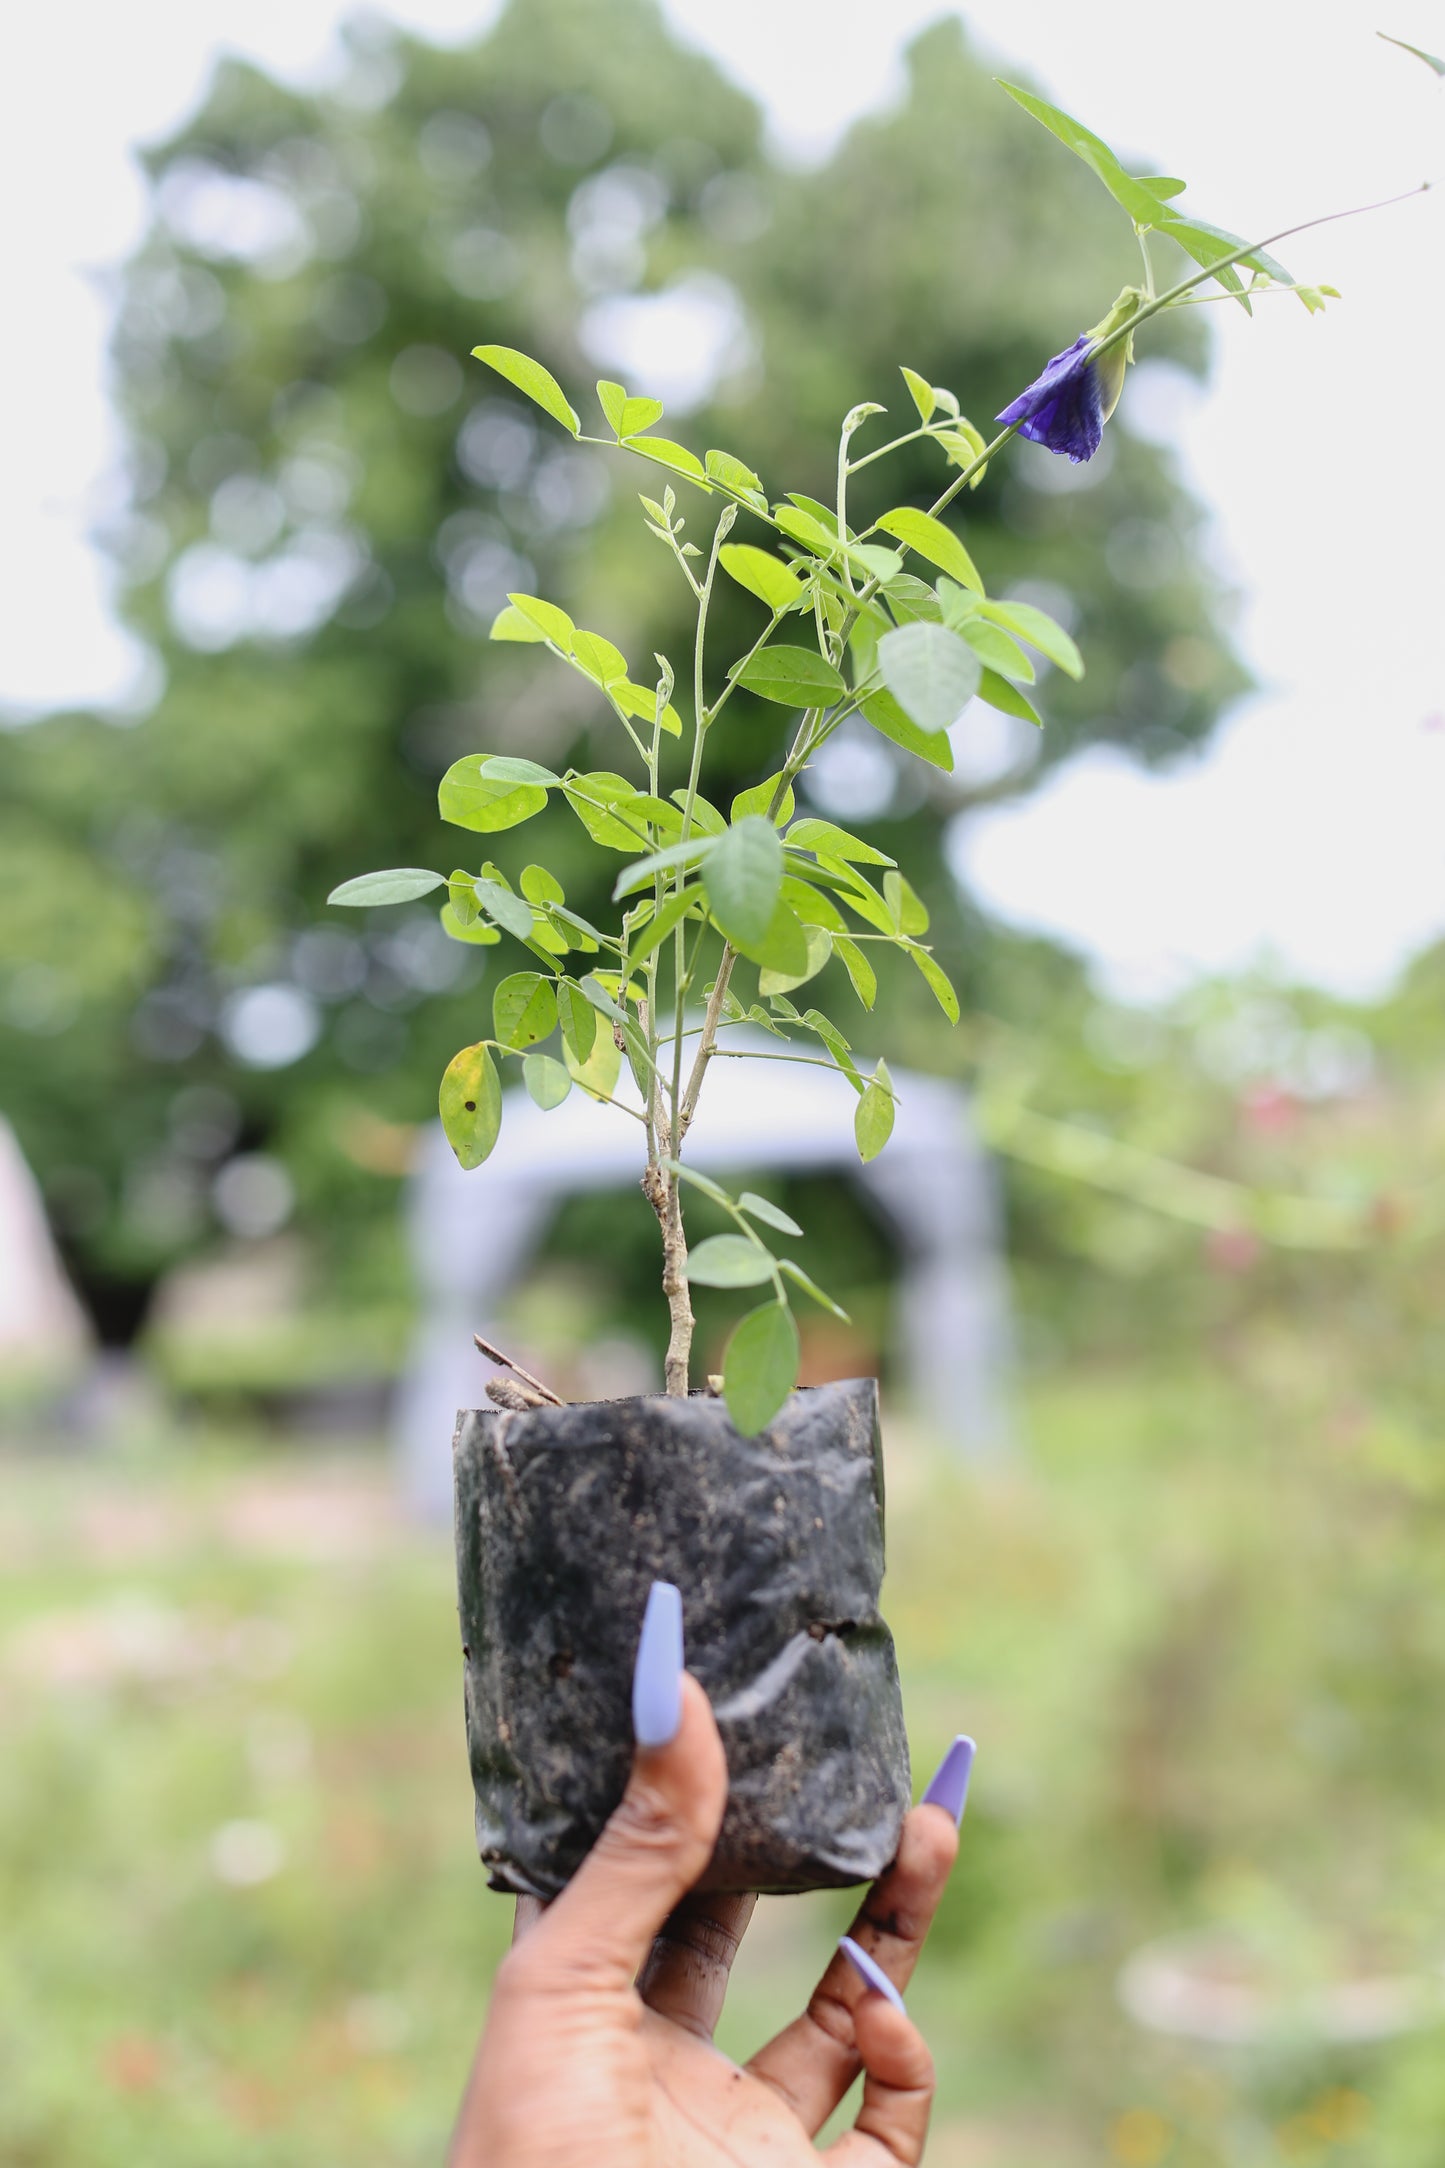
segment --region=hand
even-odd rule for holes
[[[870,1892],[851,1930],[859,1961],[840,1946],[803,2014],[740,2069],[711,2044],[732,1961],[755,1900],[747,1896],[687,1896],[712,1855],[728,1789],[722,1744],[703,1688],[680,1671],[680,1622],[654,1633],[652,1605],[639,1650],[635,1715],[640,1744],[627,1794],[572,1883],[549,1907],[519,1898],[516,1937],[500,1971],[454,2139],[450,2168],[781,2168],[817,2161],[813,2140],[862,2068],[867,2077],[857,2124],[825,2155],[841,2168],[885,2168],[922,2159],[934,2088],[932,2060],[898,1993],[911,1974],[953,1862],[972,1747],[966,1740],[951,1751],[923,1803],[907,1817],[896,1861]]]

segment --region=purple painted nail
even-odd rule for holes
[[[949,1748],[919,1803],[941,1806],[952,1815],[957,1825],[961,1825],[975,1752],[975,1741],[967,1735],[960,1735]]]
[[[846,1935],[840,1939],[839,1947],[852,1964],[868,1988],[883,1995],[896,2009],[906,2014],[904,2000],[896,1986],[876,1962],[850,1937]]]
[[[684,1664],[682,1598],[676,1586],[656,1581],[650,1590],[636,1656],[632,1695],[633,1728],[637,1743],[646,1749],[664,1746],[676,1736],[681,1720],[681,1682]]]

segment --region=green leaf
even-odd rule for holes
[[[734,942],[740,952],[766,972],[775,974],[780,985],[802,982],[809,975],[808,966],[809,957],[808,932],[780,896],[761,940]]]
[[[645,823],[631,814],[631,803],[641,795],[627,778],[609,771],[591,771],[570,776],[562,785],[569,804],[593,840],[606,848],[621,850],[632,856],[649,841]]]
[[[797,1328],[790,1311],[782,1303],[769,1303],[748,1313],[738,1324],[728,1342],[724,1358],[724,1395],[731,1420],[740,1433],[749,1437],[765,1429],[786,1403],[796,1380],[801,1352]]]
[[[426,869],[398,868],[352,878],[336,887],[326,899],[327,904],[358,908],[407,902],[425,895],[446,884],[446,877]]]
[[[902,564],[902,552],[878,545],[856,543],[846,545],[843,553],[850,565],[860,570],[870,579],[885,583],[899,574]]]
[[[456,869],[451,875],[449,881],[449,902],[458,920],[465,926],[472,924],[479,917],[474,876],[462,869]]]
[[[956,1024],[960,1016],[959,1000],[950,980],[928,951],[910,944],[907,948],[907,952],[927,983],[949,1021]]]
[[[1003,712],[1011,714],[1042,728],[1042,717],[1027,697],[1015,686],[992,669],[983,669],[977,696],[983,703]]]
[[[793,823],[787,830],[785,841],[788,846],[811,850],[836,860],[890,866],[896,862],[878,849],[825,820],[809,817]]]
[[[608,380],[599,380],[596,385],[597,398],[608,424],[620,438],[621,432],[620,426],[628,395],[622,386]]]
[[[1439,77],[1445,78],[1445,61],[1423,49],[1382,32],[1377,32],[1378,37],[1421,60]]]
[[[766,937],[778,902],[783,872],[783,850],[777,831],[767,820],[751,814],[725,832],[704,863],[702,877],[712,917],[726,937],[745,952]]]
[[[657,689],[624,682],[610,684],[607,688],[611,697],[626,715],[651,722],[656,718],[657,700]],[[681,737],[683,727],[681,718],[675,707],[669,703],[664,705],[660,726],[667,735]]]
[[[626,1012],[612,991],[594,974],[587,974],[578,983],[581,993],[597,1012],[620,1024],[625,1020]]]
[[[979,686],[983,665],[962,637],[941,625],[917,622],[896,628],[879,640],[879,667],[886,687],[907,715],[924,732],[931,736],[946,730],[955,721]],[[864,712],[870,722],[874,721],[865,702]]]
[[[520,878],[521,893],[534,905],[554,904],[559,905],[565,903],[565,893],[560,883],[550,871],[538,864],[531,864],[524,869]]]
[[[629,443],[628,448],[682,475],[707,491],[708,485],[703,465],[690,450],[670,440],[655,437],[633,438]]]
[[[951,772],[954,764],[953,748],[945,731],[924,731],[914,723],[890,693],[880,691],[863,700],[860,712],[869,724],[902,748],[946,772]]]
[[[807,924],[802,927],[807,951],[801,968],[791,969],[762,968],[758,988],[764,996],[785,993],[809,981],[823,969],[831,956],[833,941],[829,931],[814,924]],[[786,903],[781,908],[792,910]]]
[[[882,898],[866,879],[853,867],[840,867],[841,883],[837,893],[841,902],[845,903],[875,929],[892,939],[897,932],[893,914]]]
[[[665,843],[682,841],[682,813],[672,802],[641,793],[627,804],[628,817],[645,820],[658,831],[656,839],[659,848]]]
[[[518,939],[525,940],[531,937],[533,924],[531,907],[498,881],[477,877],[473,885],[479,907],[493,921]]]
[[[927,513],[912,507],[901,507],[883,514],[875,524],[967,588],[981,595],[984,591],[983,582],[968,552],[960,540],[944,523]]]
[[[769,1009],[765,1009],[760,1003],[753,1003],[746,1012],[746,1019],[755,1023],[761,1028],[787,1042],[789,1035],[783,1030]]]
[[[525,594],[511,594],[508,599],[511,606],[544,637],[565,652],[570,652],[575,629],[573,622],[566,612],[550,602]],[[496,637],[495,626],[492,637]]]
[[[766,500],[760,478],[744,463],[725,451],[710,448],[705,455],[705,472],[709,478],[715,480],[725,488],[751,502],[756,510],[765,509]]]
[[[917,935],[928,931],[929,916],[925,906],[905,878],[894,869],[885,873],[882,884],[885,901],[897,927],[904,934]]]
[[[950,463],[962,468],[972,466],[988,448],[982,431],[960,416],[957,426],[950,430],[938,432],[936,440],[945,451]],[[987,474],[987,465],[977,467],[969,482],[970,490],[976,489]]]
[[[839,1304],[830,1297],[792,1260],[782,1259],[778,1261],[780,1270],[821,1306],[844,1322],[850,1322],[848,1314]]]
[[[780,894],[805,927],[821,928],[831,933],[847,933],[847,924],[830,897],[807,881],[794,875],[785,874]]]
[[[875,1080],[867,1086],[855,1111],[855,1137],[862,1162],[867,1163],[879,1154],[891,1135],[895,1118],[894,1100],[891,1094],[891,1081],[885,1064],[880,1058],[875,1071]]]
[[[763,602],[773,613],[779,613],[793,606],[803,594],[805,583],[782,561],[763,549],[747,544],[726,544],[719,550],[719,562],[734,581]]]
[[[549,1036],[556,1027],[558,1015],[556,999],[551,982],[534,972],[521,972],[509,976],[498,984],[493,995],[493,1017],[495,1038],[504,1046],[520,1051]]]
[[[564,922],[579,938],[572,944],[586,952],[596,952],[604,938],[594,926],[579,914],[562,905],[555,904],[550,907],[554,917]]]
[[[901,573],[886,583],[884,593],[894,619],[900,624],[920,620],[941,622],[942,610],[937,594],[931,586],[910,574]]]
[[[586,1062],[592,1050],[597,1033],[597,1013],[574,980],[564,978],[556,985],[555,996],[565,1049],[579,1065]]]
[[[600,635],[585,631],[577,631],[574,636],[572,653],[582,671],[605,689],[628,679],[628,666],[625,658],[613,644]]]
[[[694,884],[670,895],[648,921],[636,930],[626,961],[628,975],[645,961],[684,918],[705,905],[705,897],[700,885]]]
[[[743,1235],[726,1233],[707,1238],[689,1253],[685,1275],[691,1283],[719,1287],[739,1287],[759,1285],[771,1281],[773,1274],[773,1262],[769,1253]]]
[[[454,763],[443,776],[438,791],[439,816],[448,823],[477,832],[494,832],[513,827],[543,811],[547,803],[547,788],[528,783],[519,784],[484,772],[487,765],[486,756],[470,755]]]
[[[790,1216],[774,1203],[750,1191],[744,1191],[737,1200],[738,1208],[753,1218],[760,1220],[769,1226],[791,1236],[802,1238],[803,1230]]]
[[[646,1035],[637,1019],[629,1014],[623,1017],[621,1027],[629,1065],[640,1095],[646,1101],[650,1094],[652,1078],[655,1072],[648,1047]]]
[[[580,434],[580,422],[554,377],[542,365],[518,350],[499,345],[474,347],[473,355],[514,385],[568,430],[574,438]]]
[[[562,779],[553,771],[533,761],[521,757],[491,755],[483,757],[480,773],[485,781],[512,784],[537,785],[544,788],[560,786]]]
[[[523,1060],[523,1081],[532,1099],[544,1111],[549,1111],[559,1105],[569,1096],[572,1086],[572,1077],[565,1064],[548,1055],[531,1053]]]
[[[711,803],[699,794],[694,794],[692,810],[692,826],[714,836],[726,833],[727,824],[722,815]],[[671,795],[674,802],[681,807],[686,807],[687,793],[684,788],[677,788]]]
[[[609,424],[620,441],[630,438],[660,418],[664,410],[662,403],[654,398],[629,396],[621,385],[602,379],[596,386],[599,402]]]
[[[663,1156],[659,1163],[668,1172],[679,1179],[686,1180],[716,1202],[724,1206],[731,1206],[732,1201],[727,1191],[710,1178],[694,1169],[674,1159]]]
[[[840,699],[848,690],[840,673],[815,650],[792,646],[768,646],[731,668],[728,675],[759,696],[786,706],[802,708],[824,706]]]
[[[499,932],[493,925],[482,921],[473,908],[469,916],[460,914],[452,900],[441,907],[440,920],[443,930],[450,938],[473,945],[497,945],[501,937]]]
[[[489,635],[490,640],[537,644],[544,641],[545,637],[540,628],[509,603],[502,608],[492,622]]]
[[[861,1094],[865,1087],[851,1056],[849,1043],[839,1028],[814,1007],[804,1014],[802,1022],[817,1035],[857,1092]]]
[[[937,404],[935,392],[930,383],[916,372],[905,366],[901,366],[900,370],[923,424],[928,422]]]
[[[734,824],[748,815],[755,814],[770,819],[777,825],[792,819],[795,803],[792,785],[787,786],[776,815],[769,812],[773,797],[781,780],[781,774],[774,774],[758,784],[737,794],[731,803],[730,816]]]
[[[1139,184],[1145,187],[1162,202],[1166,202],[1184,192],[1188,184],[1182,179],[1172,176],[1151,176],[1142,176]]]
[[[463,1169],[472,1170],[483,1162],[493,1149],[500,1129],[502,1105],[500,1081],[491,1054],[483,1044],[466,1047],[453,1058],[443,1075],[439,1093],[439,1110],[444,1133]]]
[[[834,953],[844,965],[855,993],[865,1010],[872,1010],[876,997],[877,985],[876,974],[865,953],[850,940],[834,937]]]
[[[1241,237],[1201,220],[1170,214],[1159,220],[1159,230],[1173,240],[1202,268],[1211,268],[1245,245]],[[1294,285],[1293,278],[1278,260],[1261,248],[1256,248],[1240,260],[1246,268],[1261,272],[1287,286]],[[1248,314],[1252,314],[1252,307],[1236,266],[1224,266],[1215,272],[1216,281],[1233,294]]]
[[[552,957],[560,958],[570,953],[574,944],[549,916],[539,912],[534,915],[531,944],[543,950]]]
[[[684,842],[677,843],[655,852],[622,869],[614,885],[613,900],[618,901],[626,896],[650,885],[655,874],[696,863],[721,847],[718,839],[708,835],[694,835]]]
[[[1032,682],[1036,675],[1035,666],[1015,640],[1004,628],[988,620],[980,613],[963,620],[956,628],[987,668],[1002,676]]]
[[[1077,680],[1083,676],[1084,662],[1079,649],[1068,633],[1043,611],[1031,605],[1017,602],[986,602],[981,606],[983,614],[1010,630],[1036,648],[1065,673]]]
[[[1145,183],[1129,175],[1115,155],[1102,140],[1062,110],[1000,78],[1000,87],[1087,165],[1138,225],[1148,228],[1159,223],[1162,206]]]
[[[780,531],[814,554],[826,558],[832,556],[838,545],[837,533],[811,514],[794,506],[783,505],[775,508],[773,515],[774,523]]]
[[[569,1041],[564,1037],[563,1048],[564,1062],[573,1079],[592,1097],[604,1100],[613,1096],[620,1073],[622,1057],[610,1030],[598,1030],[590,1052],[585,1060],[579,1059]]]

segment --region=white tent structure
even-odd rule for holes
[[[49,1230],[39,1189],[8,1123],[0,1117],[0,1367],[42,1377],[59,1376],[80,1365],[90,1352],[91,1332],[84,1312],[66,1277]]]
[[[878,1159],[861,1166],[853,1134],[854,1094],[844,1079],[801,1061],[716,1058],[685,1148],[689,1163],[719,1179],[768,1169],[835,1170],[876,1202],[899,1247],[898,1352],[914,1405],[936,1433],[976,1458],[1000,1452],[1007,1441],[1004,1396],[1010,1334],[992,1171],[972,1132],[965,1093],[954,1084],[910,1073],[896,1075],[897,1113],[893,1137]],[[412,1181],[408,1220],[422,1299],[422,1324],[395,1410],[396,1441],[414,1504],[433,1519],[451,1511],[450,1441],[458,1407],[483,1405],[485,1382],[496,1371],[471,1346],[474,1330],[494,1340],[497,1312],[565,1195],[637,1183],[644,1157],[640,1125],[575,1088],[561,1107],[544,1113],[519,1089],[505,1094],[501,1139],[493,1157],[472,1173],[461,1171],[438,1126],[428,1136]],[[735,1033],[728,1048],[776,1056],[788,1050],[762,1034]],[[625,1063],[616,1096],[641,1108]]]

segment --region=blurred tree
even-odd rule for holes
[[[903,104],[855,129],[821,171],[799,176],[768,163],[757,109],[703,57],[671,40],[652,0],[517,0],[472,48],[438,51],[371,21],[348,30],[348,72],[327,95],[301,94],[226,60],[194,121],[149,156],[155,219],[123,279],[114,362],[129,443],[127,507],[105,536],[124,583],[124,615],[159,658],[162,690],[139,722],[68,713],[0,736],[0,846],[21,877],[0,953],[0,1044],[8,1104],[79,1277],[108,1332],[131,1332],[157,1271],[217,1231],[263,1232],[287,1211],[284,1161],[303,1215],[354,1292],[393,1273],[391,1186],[447,1056],[476,1030],[481,953],[446,941],[428,907],[339,924],[322,907],[334,882],[373,865],[443,862],[434,783],[452,758],[481,748],[611,763],[610,731],[578,679],[485,638],[507,589],[540,589],[641,659],[679,634],[675,572],[640,528],[631,490],[656,474],[576,447],[465,357],[484,338],[544,357],[577,400],[598,370],[668,396],[679,434],[738,451],[778,490],[827,478],[840,414],[865,396],[900,407],[899,360],[954,388],[985,419],[1133,275],[1131,236],[1084,173],[996,92],[950,21],[914,45]],[[1127,434],[1128,398],[1098,460],[1076,471],[1025,445],[960,511],[993,587],[1042,582],[1089,652],[1085,685],[1046,684],[1044,735],[976,710],[951,780],[905,771],[879,739],[842,737],[812,783],[823,808],[890,820],[922,873],[945,959],[977,993],[988,984],[986,929],[965,923],[942,849],[946,823],[974,793],[1028,787],[1050,760],[1101,737],[1161,758],[1203,735],[1241,679],[1217,632],[1218,594],[1194,552],[1197,515],[1161,453]],[[778,712],[736,701],[738,781],[773,766]],[[518,864],[542,854],[566,876],[566,814],[557,835],[500,838]],[[919,461],[907,490],[927,503],[942,481]]]

